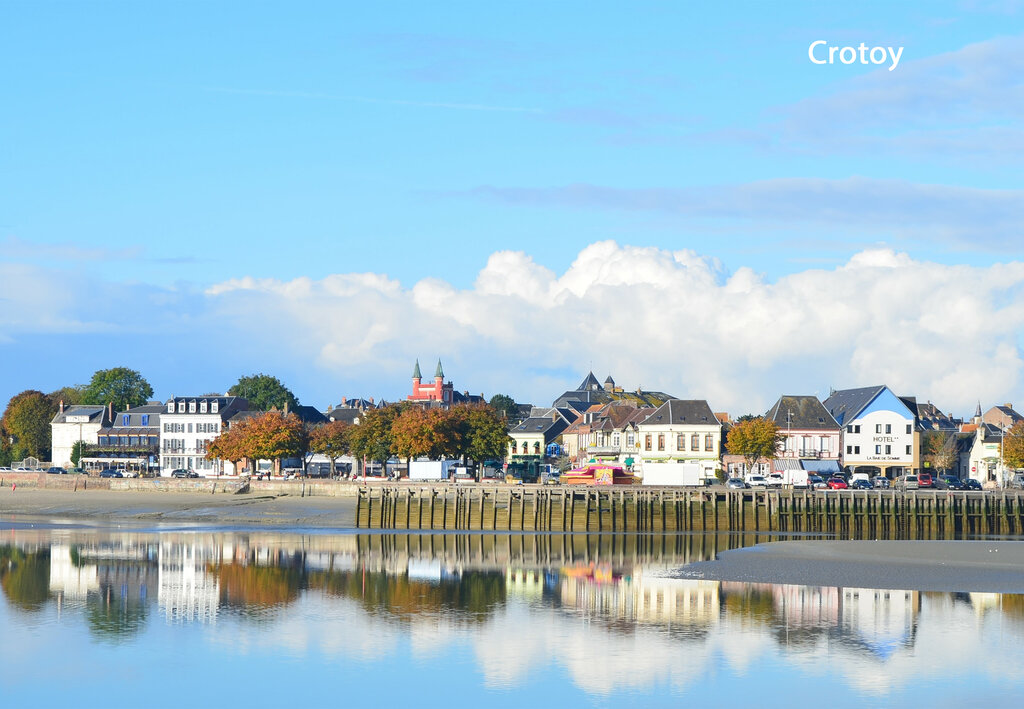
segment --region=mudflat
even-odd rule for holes
[[[317,497],[260,493],[224,494],[140,491],[82,490],[78,491],[0,487],[0,524],[58,524],[64,521],[99,526],[128,523],[134,526],[157,526],[190,523],[221,528],[293,528],[352,529],[355,523],[356,501],[355,497]]]
[[[965,541],[781,541],[725,552],[717,560],[690,564],[678,571],[679,578],[820,586],[890,589],[912,589],[930,591],[1024,593],[1024,541],[992,540]]]

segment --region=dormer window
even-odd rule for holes
[[[174,412],[174,402],[172,401],[168,403],[167,408],[167,412],[173,414]]]
[[[200,413],[207,413],[207,403],[205,400],[200,402]]]
[[[185,409],[186,403],[182,401],[178,403],[178,414],[185,413]]]
[[[196,400],[195,402],[194,400],[189,402],[189,413],[196,413]]]
[[[126,414],[122,415],[122,426],[127,427],[129,426],[130,419],[130,415],[129,414]]]
[[[211,413],[218,413],[219,403],[217,400],[213,400],[215,401],[210,402],[210,407]]]

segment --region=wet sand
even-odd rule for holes
[[[686,565],[676,574],[678,578],[804,585],[930,591],[1024,593],[1024,541],[781,541],[725,552],[717,560]]]
[[[52,524],[64,521],[95,526],[125,525],[150,526],[180,525],[186,523],[219,528],[283,528],[352,529],[355,521],[356,499],[349,497],[306,497],[257,493],[240,495],[191,493],[93,490],[68,491],[25,488],[16,490],[6,487],[0,490],[0,524]]]

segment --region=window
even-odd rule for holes
[[[664,451],[665,447],[665,438],[664,434],[658,434],[658,451]]]
[[[540,443],[535,441],[534,446],[534,455],[539,455],[540,453]]]
[[[652,450],[652,434],[645,434],[645,450],[649,451]]]
[[[137,446],[139,443],[139,438],[136,436],[130,436],[129,439],[129,445],[133,446]]]
[[[196,411],[196,403],[193,399],[193,401],[189,402],[189,413],[195,413]]]
[[[885,454],[887,455],[891,455],[892,451],[892,449],[891,445],[886,445],[885,448]]]
[[[517,452],[517,441],[513,440],[511,444],[511,452],[514,456]]]
[[[912,455],[912,447],[911,445],[907,445],[906,448],[906,455]]]
[[[178,413],[185,413],[185,405],[186,405],[184,401],[182,401],[178,403]]]
[[[912,424],[907,424],[906,427],[906,432],[907,434],[911,434],[912,432]]]
[[[98,444],[102,446],[103,445],[107,445],[108,443],[108,437],[106,436],[99,436],[98,439]]]
[[[676,449],[678,451],[685,451],[685,438],[684,434],[680,433],[681,434],[677,434]]]
[[[632,432],[628,433],[627,434],[627,446],[629,447],[633,447],[635,443],[635,439],[634,435]]]
[[[206,413],[207,411],[207,403],[205,400],[200,402],[200,413]]]
[[[129,426],[130,419],[130,415],[129,414],[125,414],[123,415],[122,416],[122,426],[126,426],[125,427]]]
[[[691,434],[691,438],[690,445],[691,451],[699,451],[699,434],[693,433],[695,434]]]
[[[854,446],[854,454],[860,454],[860,446]]]
[[[859,425],[855,425],[854,428],[854,433],[858,433],[857,434],[861,433],[861,426]]]
[[[120,436],[119,439],[119,445],[123,446],[127,446],[128,444],[128,436]]]
[[[714,436],[711,434],[705,434],[705,451],[709,452],[713,452],[714,448],[713,449],[714,443]]]
[[[882,424],[876,424],[876,434],[881,434],[882,432]]]
[[[219,403],[217,400],[213,400],[215,401],[210,402],[210,407],[211,413],[217,413],[218,411],[218,407]]]
[[[174,401],[169,401],[167,407],[167,412],[173,414],[174,412]]]
[[[847,454],[851,454],[852,452],[852,447],[851,445],[847,445],[846,448],[846,452]]]
[[[876,445],[875,448],[875,453],[876,455],[880,455],[881,453],[881,445]]]
[[[819,449],[822,454],[826,454],[830,452],[830,441],[829,437],[825,436],[821,436],[819,440]]]
[[[149,414],[142,414],[141,417],[141,425],[144,427],[149,426]]]
[[[891,434],[892,432],[892,425],[890,424],[886,424],[885,427],[885,433],[887,434]]]
[[[165,433],[169,433],[170,431],[171,424],[165,422],[163,426],[163,432]]]
[[[853,425],[848,425],[847,428],[847,432],[849,433],[853,433]]]
[[[612,444],[615,448],[620,446],[620,434],[617,432],[613,434],[612,439]]]
[[[187,424],[187,432],[192,433],[193,431],[193,425],[191,422]]]

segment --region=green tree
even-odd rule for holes
[[[271,411],[241,421],[229,428],[227,440],[236,441],[234,448],[225,455],[232,456],[244,457],[252,461],[265,460],[278,461],[284,458],[299,457],[305,453],[308,443],[306,432],[301,420],[295,415]],[[206,457],[220,457],[225,454],[219,445],[211,445]]]
[[[1014,470],[1024,468],[1024,421],[1019,421],[1004,433],[1003,444],[1003,461],[1006,467]]]
[[[779,445],[783,438],[778,427],[773,421],[763,417],[756,417],[734,424],[727,434],[726,448],[730,454],[743,456],[748,471],[753,470],[755,464],[762,459],[771,460],[775,458]]]
[[[512,397],[504,394],[496,394],[489,400],[489,405],[501,415],[510,422],[517,420],[519,417],[519,411],[518,406]]]
[[[75,441],[72,447],[71,457],[71,461],[74,467],[80,467],[80,462],[87,442],[79,440],[80,441]]]
[[[467,427],[465,431],[463,449],[466,455],[478,464],[489,459],[500,459],[504,457],[509,439],[507,428],[508,421],[501,412],[489,405],[464,406]]]
[[[312,429],[310,436],[310,452],[323,455],[330,460],[332,478],[335,472],[335,461],[340,457],[349,454],[351,449],[349,437],[353,425],[345,421],[332,421]]]
[[[28,455],[43,460],[48,460],[50,455],[51,439],[50,423],[56,412],[56,408],[51,400],[42,392],[35,390],[26,390],[11,398],[2,418],[2,427],[6,433],[10,446],[10,436],[15,438],[11,451],[12,457]]]
[[[941,472],[947,471],[956,465],[958,451],[957,436],[951,432],[929,431],[922,434],[922,445],[925,461],[929,463],[931,467]]]
[[[292,410],[300,404],[294,395],[278,378],[264,374],[256,374],[241,377],[237,383],[228,390],[229,395],[245,398],[251,407],[257,410],[266,411],[273,409],[283,410],[286,405]]]
[[[86,388],[84,385],[75,385],[62,387],[48,394],[51,401],[57,403],[63,402],[65,406],[75,405],[85,403],[84,400]]]
[[[359,424],[355,425],[350,433],[350,445],[352,454],[358,459],[384,463],[393,453],[393,442],[392,425],[397,416],[408,407],[402,404],[397,404],[369,410],[362,416]]]
[[[153,396],[153,388],[138,371],[123,367],[96,371],[86,388],[81,403],[85,404],[102,405],[112,402],[115,412],[144,404]]]

